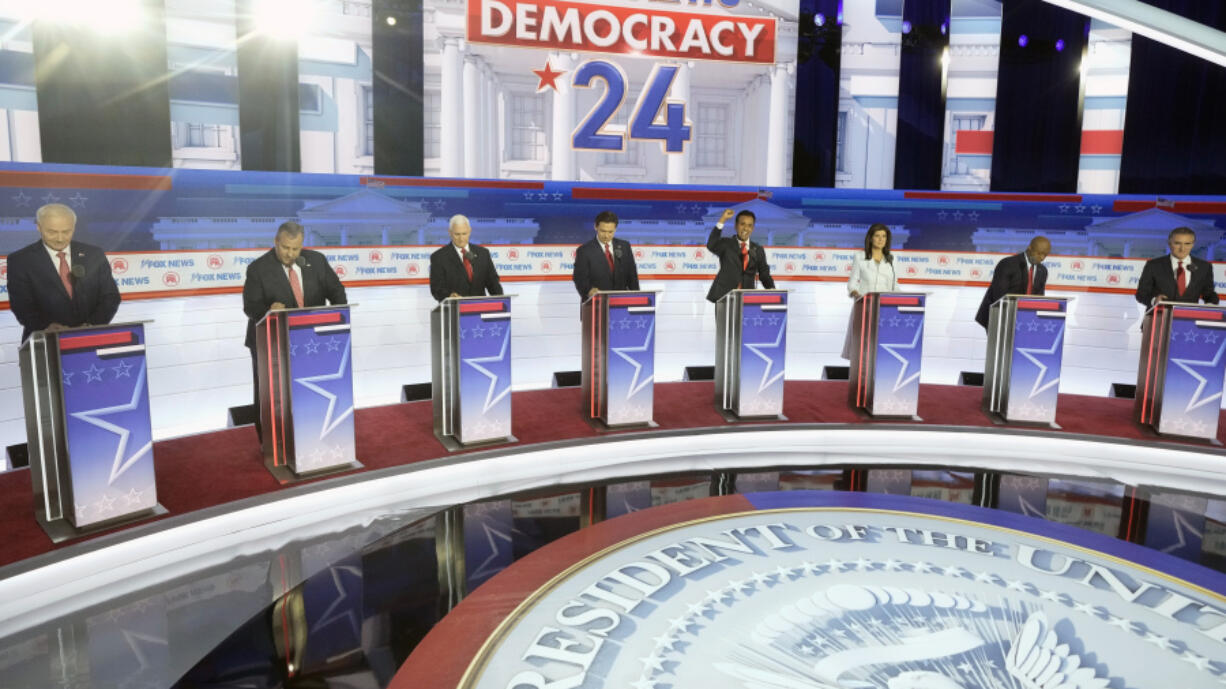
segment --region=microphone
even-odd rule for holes
[[[613,253],[616,260],[620,260],[623,254],[622,249],[619,245],[614,245],[614,249]]]
[[[72,276],[76,279],[82,279],[86,274],[86,270],[85,266],[80,264],[81,263],[77,263],[72,266],[71,271]]]
[[[299,255],[295,260],[294,263],[301,268],[309,266],[306,260],[303,256]]]
[[[1186,265],[1186,270],[1190,273],[1194,271],[1196,267],[1195,263],[1189,260]]]

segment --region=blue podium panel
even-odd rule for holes
[[[61,487],[65,513],[75,527],[81,528],[151,510],[157,506],[143,326],[138,323],[97,329],[77,334],[64,334],[59,337],[60,367],[62,372],[65,443],[68,457],[69,481]]]
[[[1011,386],[1005,417],[1010,421],[1054,423],[1061,370],[1067,302],[1062,300],[1018,299],[1010,376]]]
[[[741,339],[739,353],[739,392],[731,409],[739,416],[745,417],[782,415],[783,405],[787,318],[787,293],[782,290],[762,293],[745,293],[741,298]]]
[[[356,462],[351,352],[350,313],[348,306],[337,308],[321,308],[310,311],[288,314],[287,331],[293,439],[293,470],[300,474],[317,472]]]
[[[509,296],[458,300],[458,356],[459,364],[457,385],[459,394],[458,426],[453,433],[464,444],[501,439],[511,435],[511,314]]]
[[[656,370],[656,294],[650,291],[630,294],[597,294],[587,306],[593,312],[586,317],[584,343],[592,349],[583,354],[589,358],[585,390],[589,417],[599,419],[610,426],[652,423],[653,399]]]
[[[1143,401],[1141,422],[1152,426],[1161,434],[1216,440],[1226,364],[1226,314],[1221,307],[1184,305],[1163,305],[1155,308],[1147,318],[1142,347],[1142,365],[1146,373],[1144,380],[1138,380],[1138,400]],[[1151,323],[1155,319],[1160,323],[1156,326]]]
[[[861,334],[862,346],[874,346],[873,357],[856,368],[857,405],[876,416],[916,417],[918,410],[918,401],[923,345],[923,331],[926,294],[903,295],[883,293],[865,296],[860,308],[877,313]],[[862,317],[861,322],[870,320]]]

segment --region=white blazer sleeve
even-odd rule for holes
[[[891,284],[890,291],[900,291],[897,274],[897,266],[892,262],[888,265],[890,266],[891,280]]]
[[[848,293],[850,297],[853,292],[863,292],[862,286],[863,282],[863,277],[862,273],[863,267],[863,262],[858,257],[853,261],[852,270],[848,282]]]

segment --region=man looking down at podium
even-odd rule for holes
[[[121,297],[114,281],[108,259],[100,248],[73,240],[77,218],[75,212],[66,205],[55,203],[42,206],[36,211],[36,225],[41,236],[40,240],[15,252],[8,257],[7,281],[11,310],[23,327],[22,342],[33,332],[41,330],[57,331],[68,327],[109,324],[116,313]]]
[[[770,290],[775,288],[763,246],[749,240],[754,230],[756,216],[750,210],[743,210],[736,214],[736,237],[721,237],[725,223],[733,217],[734,209],[725,209],[709,236],[706,248],[719,259],[720,264],[718,272],[707,295],[708,301],[715,303],[733,289],[754,289],[759,278],[763,287]]]
[[[1179,227],[1172,230],[1168,236],[1169,254],[1147,261],[1142,271],[1136,291],[1135,297],[1146,309],[1162,301],[1196,303],[1202,299],[1206,304],[1219,304],[1219,299],[1216,290],[1212,263],[1190,255],[1195,243],[1195,234],[1189,227]]]
[[[981,303],[975,319],[986,331],[988,327],[990,307],[1002,297],[1009,294],[1044,295],[1047,275],[1047,268],[1041,264],[1051,251],[1051,243],[1046,237],[1037,236],[1032,239],[1024,252],[1004,258],[996,266],[991,283]]]
[[[573,281],[582,301],[599,291],[618,290],[640,290],[635,261],[631,247],[627,241],[613,238],[619,221],[615,213],[606,210],[599,213],[595,219],[595,238],[579,246],[576,252],[573,276]]]
[[[345,288],[323,254],[316,251],[303,249],[304,229],[298,222],[288,221],[279,226],[274,238],[274,247],[248,265],[243,290],[243,306],[248,322],[245,345],[251,351],[256,415],[255,422],[257,433],[262,438],[259,374],[255,348],[256,341],[255,324],[272,310],[342,304],[347,304]]]
[[[498,275],[488,250],[481,246],[470,244],[471,226],[467,216],[456,214],[449,220],[450,243],[432,253],[430,261],[430,287],[433,297],[438,301],[453,297],[467,297],[503,294]]]

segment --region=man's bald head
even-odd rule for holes
[[[1051,251],[1051,243],[1046,237],[1040,236],[1036,236],[1031,240],[1026,251],[1029,258],[1034,264],[1042,263]]]

